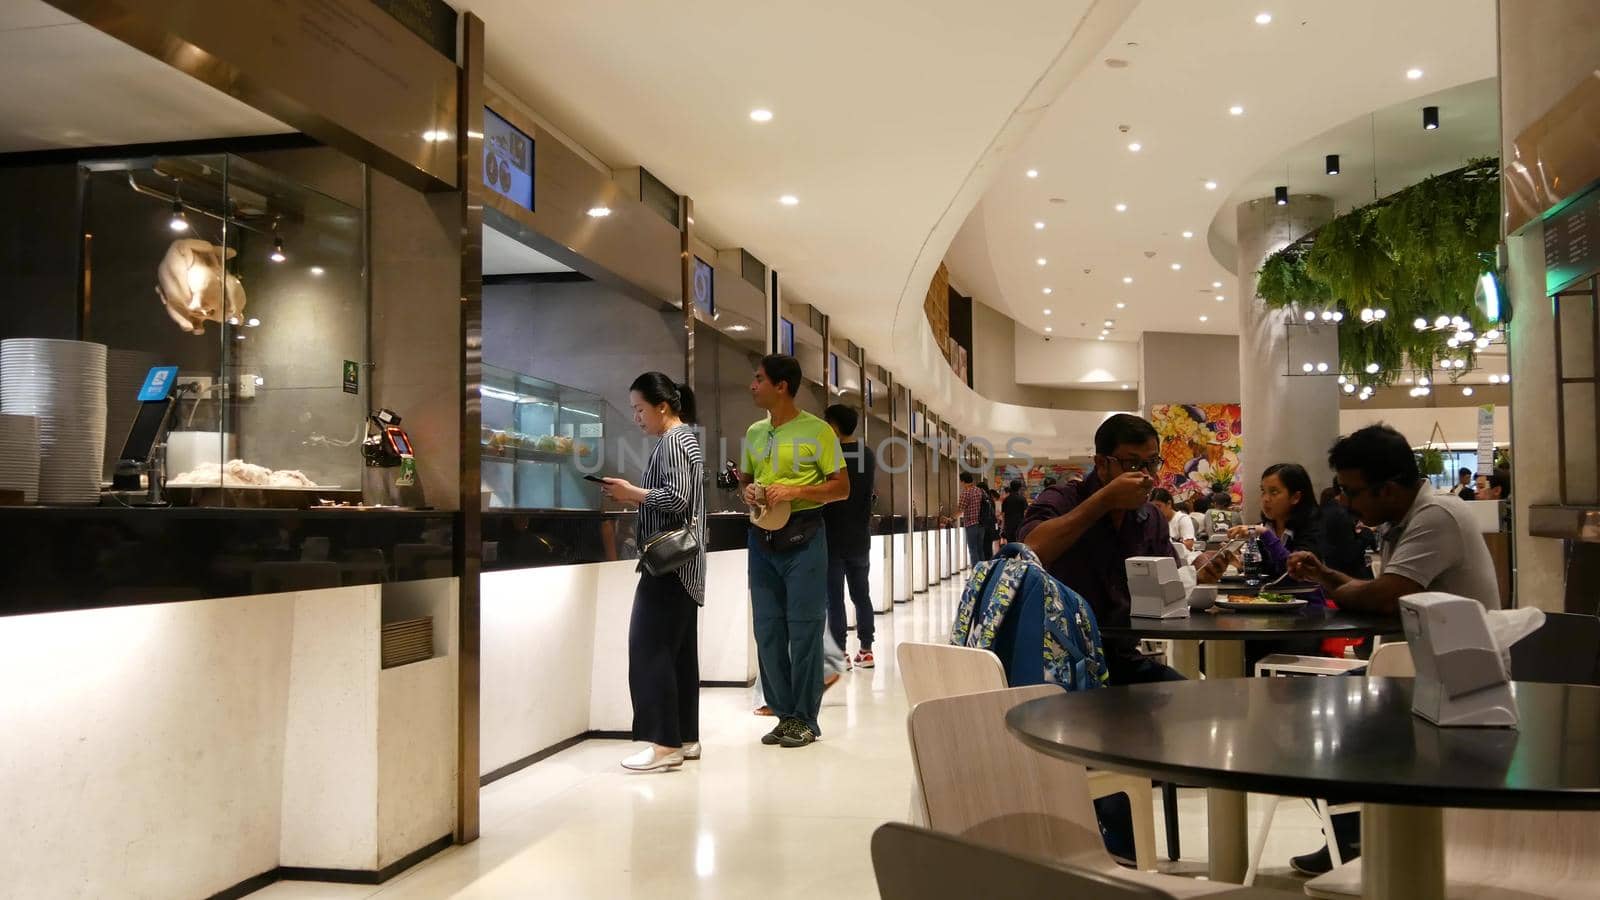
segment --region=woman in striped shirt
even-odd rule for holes
[[[674,572],[654,577],[641,569],[629,630],[629,684],[634,713],[633,738],[652,745],[621,763],[626,768],[639,771],[676,768],[687,760],[699,760],[697,613],[704,601],[705,529],[702,450],[694,427],[695,401],[692,389],[659,372],[648,372],[635,380],[629,390],[636,424],[646,433],[660,438],[648,461],[640,487],[618,478],[606,478],[602,491],[610,498],[639,505],[637,532],[640,547],[657,535],[691,525],[699,534],[700,554]]]

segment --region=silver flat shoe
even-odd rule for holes
[[[685,761],[684,753],[681,749],[657,758],[653,747],[647,747],[638,753],[623,760],[621,764],[624,768],[634,771],[650,771],[677,768]]]
[[[702,751],[700,742],[691,742],[683,745],[682,752],[684,759],[692,761],[701,759]]]

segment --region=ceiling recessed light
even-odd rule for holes
[[[1052,315],[1052,309],[1048,308],[1043,309],[1043,314],[1047,316]]]
[[[797,197],[793,195],[783,195],[779,198],[779,202],[783,205],[788,206],[796,206],[799,202]]]
[[[1138,142],[1132,142],[1127,145],[1129,151],[1137,153],[1142,149],[1142,144]]]
[[[587,212],[587,216],[595,218],[602,218],[610,216],[612,211],[609,207],[601,206],[591,207]]]
[[[261,323],[260,319],[256,317],[252,317],[247,319],[245,324],[249,327],[259,327]]]
[[[1435,106],[1427,106],[1422,109],[1423,115],[1423,126],[1425,130],[1437,130],[1439,127],[1439,107]]]
[[[1213,289],[1220,289],[1223,285],[1221,281],[1214,281],[1211,285]]]
[[[761,108],[757,108],[752,110],[749,114],[750,120],[760,123],[770,122],[773,118],[773,114],[771,110]]]
[[[1208,322],[1208,316],[1204,315],[1200,315],[1198,318],[1200,322]]]
[[[1046,227],[1046,223],[1042,221],[1036,221],[1033,227],[1037,230],[1042,230]]]
[[[1117,309],[1121,310],[1126,308],[1127,304],[1124,302],[1117,302],[1115,305]]]
[[[1100,335],[1102,338],[1110,334],[1110,329],[1103,329]]]
[[[1218,302],[1222,302],[1226,299],[1225,295],[1221,294],[1216,294],[1214,299]]]
[[[1410,80],[1418,80],[1422,78],[1424,74],[1423,70],[1419,68],[1411,68],[1406,71],[1406,77]]]
[[[1037,169],[1027,169],[1024,175],[1028,178],[1033,179],[1038,177],[1039,173]]]
[[[1114,319],[1108,318],[1104,320],[1103,324],[1106,329],[1110,329],[1114,327],[1115,323]]]
[[[1045,326],[1043,330],[1047,333],[1051,333],[1053,330],[1053,328],[1049,326]]]
[[[1234,105],[1229,107],[1228,111],[1231,116],[1242,116],[1244,113],[1244,107],[1241,105]]]
[[[748,330],[748,326],[741,324],[733,324],[729,326],[728,330],[732,332],[743,332]]]
[[[1272,21],[1272,17],[1270,13],[1266,12],[1261,12],[1255,16],[1254,22],[1259,25],[1269,25]]]
[[[1120,203],[1120,202],[1115,205],[1116,212],[1125,212],[1128,208],[1126,203]]]
[[[1133,280],[1132,276],[1123,276],[1122,280],[1124,284],[1132,284]]]
[[[1176,271],[1181,271],[1182,267],[1181,263],[1173,262],[1170,266],[1171,270]]]
[[[1044,287],[1041,293],[1048,295],[1053,293],[1053,289],[1049,287]]]
[[[320,276],[325,273],[325,269],[320,266],[311,266],[309,270],[313,276]]]
[[[1182,237],[1185,239],[1191,239],[1194,234],[1191,230],[1186,230],[1182,232]]]
[[[1101,341],[1105,341],[1107,337],[1103,334],[1099,336],[1098,335],[1097,340]]]
[[[1218,185],[1216,181],[1209,180],[1203,183],[1206,190],[1211,191],[1217,190]]]
[[[1042,257],[1036,259],[1036,264],[1042,267],[1047,265],[1047,259]]]
[[[1473,388],[1469,386],[1470,387],[1462,387],[1462,396],[1472,396],[1474,392]]]
[[[1130,389],[1130,385],[1126,384],[1122,384],[1120,387],[1121,390],[1128,390]]]

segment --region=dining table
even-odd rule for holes
[[[1441,728],[1411,713],[1414,679],[1353,676],[1333,678],[1239,678],[1141,684],[1056,695],[1022,704],[1007,713],[1007,726],[1020,740],[1039,752],[1082,764],[1213,789],[1308,797],[1330,797],[1362,804],[1363,898],[1441,900],[1445,895],[1444,808],[1539,810],[1600,810],[1600,686],[1511,682],[1520,721],[1516,728]]]
[[[1214,607],[1171,618],[1132,617],[1126,622],[1101,624],[1102,637],[1169,640],[1169,660],[1174,668],[1191,681],[1201,679],[1200,644],[1206,642],[1205,675],[1210,680],[1243,678],[1249,674],[1245,669],[1245,645],[1248,641],[1292,638],[1337,637],[1353,638],[1404,634],[1399,616],[1345,611],[1322,605],[1309,604],[1292,609],[1241,612]],[[1214,880],[1241,882],[1248,865],[1247,794],[1223,787],[1207,791],[1207,833],[1209,874]]]

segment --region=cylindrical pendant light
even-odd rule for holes
[[[1439,111],[1439,107],[1435,106],[1427,106],[1423,108],[1423,126],[1425,130],[1437,130],[1440,126]]]
[[[1288,186],[1277,186],[1274,193],[1276,205],[1285,206],[1289,204]]]
[[[1331,176],[1340,174],[1340,158],[1338,154],[1328,154],[1325,159],[1325,170],[1326,174]]]

